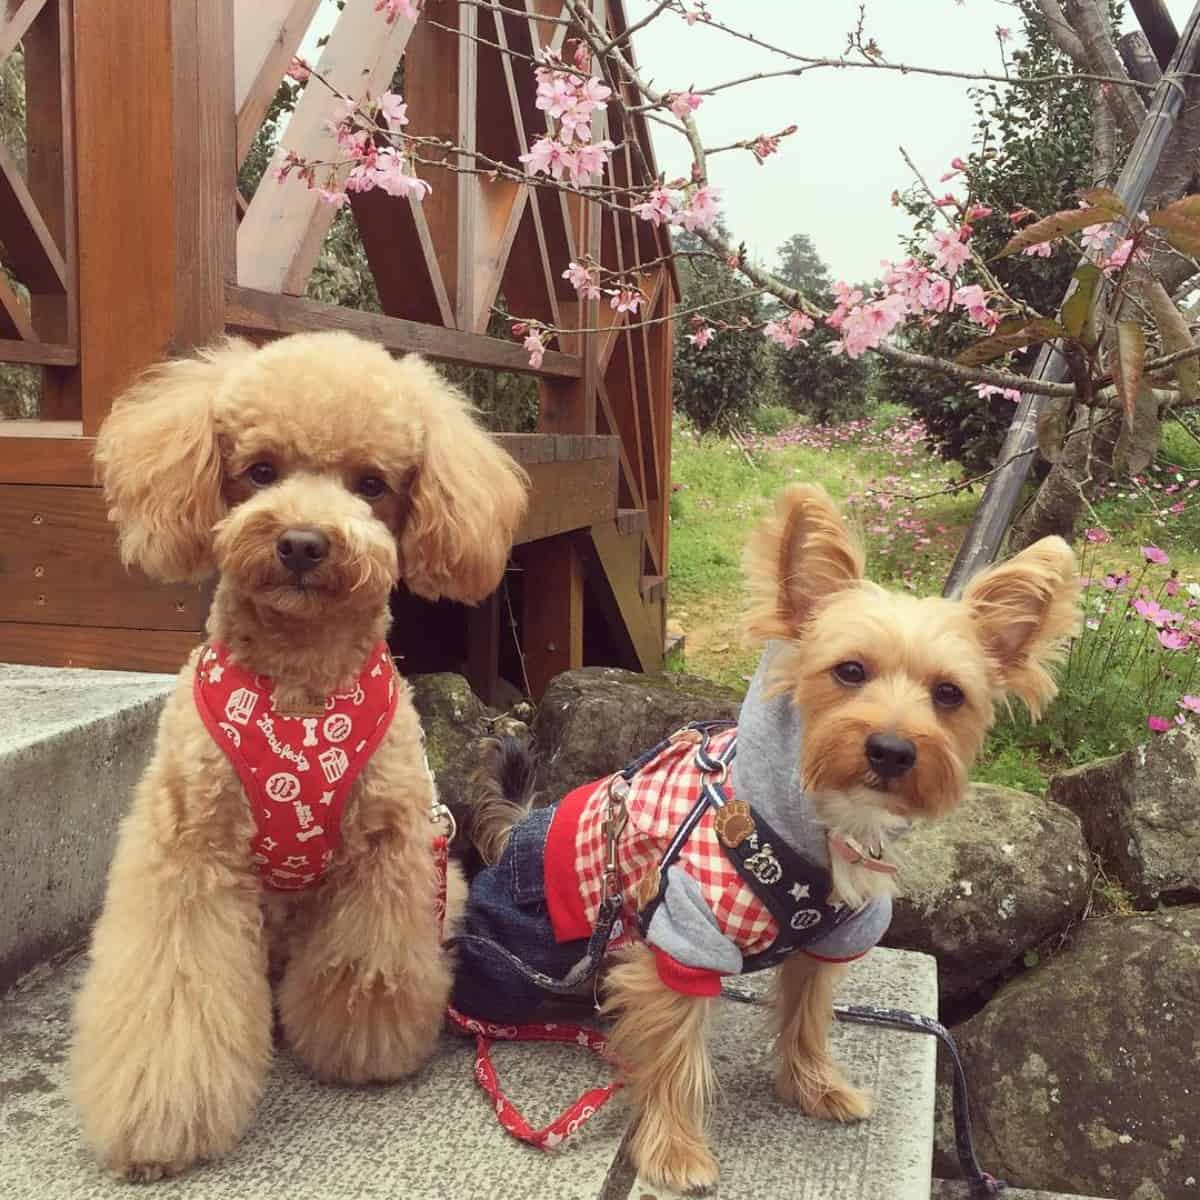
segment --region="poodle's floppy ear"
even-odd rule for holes
[[[425,431],[425,443],[409,496],[410,506],[400,539],[405,584],[412,592],[428,599],[446,598],[469,604],[479,603],[499,586],[516,530],[526,511],[528,478],[524,471],[477,423],[465,397],[421,358],[409,355],[396,364],[403,402],[417,406]]]
[[[1007,561],[978,574],[965,589],[963,599],[1003,690],[1022,699],[1036,718],[1056,693],[1056,685],[1048,669],[1062,657],[1067,640],[1077,632],[1080,621],[1080,584],[1075,557],[1069,545],[1060,537],[1045,537]]]
[[[801,635],[817,606],[828,597],[862,581],[865,553],[826,491],[817,485],[791,485],[777,496],[775,511],[758,525],[748,542],[745,565],[754,601],[747,624],[751,634],[762,639],[787,639]]]
[[[213,420],[213,398],[227,369],[255,351],[249,343],[232,339],[200,353],[197,357],[166,362],[152,368],[117,400],[98,433],[94,459],[108,504],[110,519],[117,525],[121,557],[125,565],[136,565],[153,577],[166,582],[195,581],[212,573],[211,530],[223,514],[221,461]]]

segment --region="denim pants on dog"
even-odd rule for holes
[[[547,836],[557,806],[537,810],[514,828],[500,860],[473,878],[457,950],[458,962],[452,1005],[466,1015],[497,1023],[522,1023],[537,1020],[540,1010],[557,997],[520,973],[499,951],[472,939],[485,937],[517,957],[527,967],[555,980],[562,979],[588,952],[587,938],[557,944],[545,900],[544,855]]]

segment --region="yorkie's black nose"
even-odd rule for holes
[[[300,576],[313,569],[328,555],[330,547],[328,537],[319,530],[310,528],[286,529],[277,539],[277,555],[280,561],[287,569]]]
[[[893,733],[873,733],[866,738],[865,749],[866,757],[871,770],[883,779],[899,778],[908,772],[915,764],[917,756],[916,746],[909,740]]]

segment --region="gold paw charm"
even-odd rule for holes
[[[721,842],[729,848],[735,848],[756,831],[748,804],[742,801],[730,801],[720,808],[714,818],[714,828]]]

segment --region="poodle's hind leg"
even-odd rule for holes
[[[105,1168],[122,1177],[143,1181],[176,1174],[194,1163],[227,1152],[247,1128],[263,1089],[271,1055],[272,1010],[266,971],[258,884],[250,875],[179,850],[166,852],[149,836],[149,821],[135,811],[123,828],[103,911],[93,935],[90,963],[76,1006],[71,1068],[73,1091],[86,1138]]]

